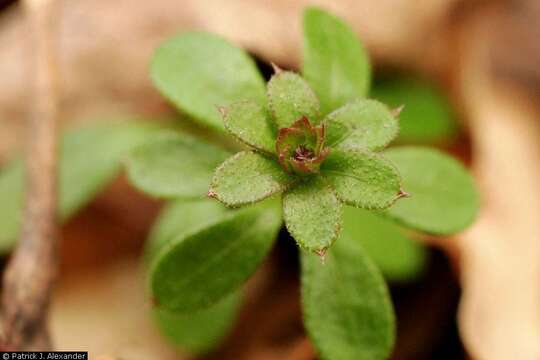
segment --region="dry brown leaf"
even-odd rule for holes
[[[415,67],[425,64],[439,48],[438,35],[451,6],[460,0],[432,0],[428,2],[401,0],[358,1],[354,0],[320,0],[316,1],[298,0],[255,1],[251,0],[184,0],[180,3],[174,0],[138,1],[120,0],[114,1],[98,0],[74,1],[59,1],[61,8],[58,24],[60,36],[58,43],[60,57],[64,119],[80,118],[90,114],[130,113],[151,112],[163,101],[151,87],[147,67],[153,49],[164,39],[184,29],[197,28],[216,32],[274,62],[293,66],[298,64],[300,49],[300,13],[305,6],[317,4],[345,17],[360,34],[377,59],[394,64],[405,63]],[[23,130],[22,117],[29,99],[26,95],[27,68],[25,42],[27,32],[19,9],[15,8],[0,18],[0,42],[7,50],[0,58],[0,75],[3,79],[0,91],[0,161],[7,159],[7,152],[19,143]],[[433,44],[426,48],[425,43]]]

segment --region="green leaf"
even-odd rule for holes
[[[303,315],[307,332],[322,360],[383,360],[388,358],[393,346],[395,335],[395,321],[391,303],[385,282],[378,270],[366,255],[359,243],[343,235],[329,251],[324,263],[311,254],[302,254],[302,269],[301,282]]]
[[[146,244],[145,256],[149,261],[170,241],[177,237],[183,237],[201,230],[217,223],[226,217],[231,215],[232,211],[219,202],[208,198],[203,199],[177,200],[168,203],[166,207],[162,210],[152,229],[148,240]]]
[[[393,115],[386,105],[374,100],[362,99],[348,104],[331,113],[324,119],[327,129],[327,138],[326,145],[342,149],[363,149],[376,150],[384,148],[387,145],[397,136],[399,129],[398,119]]]
[[[310,8],[305,11],[303,20],[304,36],[302,73],[317,95],[321,104],[321,111],[323,115],[344,105],[351,100],[366,96],[369,90],[371,78],[371,68],[368,56],[356,35],[349,26],[339,19],[322,10],[314,8]]]
[[[131,152],[126,163],[130,181],[137,187],[148,194],[158,197],[170,198],[177,197],[202,197],[206,195],[215,169],[229,156],[228,152],[216,146],[203,142],[185,134],[180,134],[170,131],[163,131],[149,139]]]
[[[14,245],[17,239],[20,230],[24,185],[23,175],[24,173],[22,161],[12,161],[7,167],[0,172],[0,253],[4,254],[10,250]]]
[[[304,116],[308,118],[310,122],[315,124],[319,122],[319,102],[313,91],[305,80],[297,74],[285,71],[282,71],[275,74],[270,80],[267,87],[268,102],[278,129],[283,128],[287,128],[297,120]]]
[[[247,101],[244,101],[233,104],[224,110],[224,123],[227,130],[239,140],[250,146],[268,153],[275,153],[275,144],[277,135],[267,112],[265,108],[256,103]]]
[[[407,226],[430,233],[446,235],[461,231],[473,222],[477,214],[479,203],[479,198],[475,188],[474,181],[463,165],[453,158],[437,150],[412,146],[389,149],[384,154],[395,163],[402,177],[404,189],[411,194],[411,197],[402,199],[387,211],[388,215]]]
[[[319,177],[314,177],[301,183],[285,193],[283,197],[283,208],[284,218],[287,229],[302,249],[318,253],[322,255],[332,244],[338,237],[341,230],[342,214],[342,208],[341,204],[333,190]]]
[[[321,167],[321,172],[333,186],[339,198],[347,204],[368,209],[381,209],[386,208],[393,204],[400,196],[400,177],[394,166],[381,156],[373,153],[367,153],[356,151],[347,151],[333,150],[325,161]]]
[[[120,160],[131,149],[142,142],[156,127],[148,123],[129,121],[109,121],[90,125],[66,132],[62,138],[60,147],[59,194],[59,212],[62,219],[66,220],[91,200],[103,187],[117,175],[120,169]],[[0,253],[5,253],[13,247],[19,234],[21,218],[23,195],[23,170],[22,163],[18,160],[12,162],[7,168],[0,173]]]
[[[268,158],[255,152],[246,151],[238,153],[224,162],[216,171],[210,189],[209,194],[228,206],[234,207],[252,203],[262,200],[277,193],[282,192],[291,186],[295,178],[287,174],[281,167],[276,160]]]
[[[394,281],[404,281],[415,278],[424,268],[426,264],[427,256],[425,247],[420,243],[404,235],[402,231],[391,221],[369,211],[348,206],[344,207],[344,218],[343,235],[355,241],[359,242],[372,260],[387,279]]]
[[[160,309],[154,309],[154,317],[161,332],[168,340],[182,349],[194,354],[202,354],[207,353],[215,348],[227,334],[232,327],[237,316],[241,304],[241,300],[240,292],[230,295],[208,308],[188,313],[175,313]]]
[[[399,116],[400,133],[397,141],[411,143],[440,143],[453,139],[458,131],[454,113],[449,103],[440,90],[432,84],[415,78],[399,76],[394,76],[375,82],[371,96],[393,107],[405,106]]]
[[[184,349],[194,353],[202,353],[211,350],[221,339],[232,325],[241,301],[240,292],[236,292],[208,308],[187,313],[181,313],[173,312],[160,308],[154,310],[155,319],[163,334],[171,341]],[[159,216],[153,227],[146,245],[145,254],[145,259],[148,265],[158,258],[161,250],[167,248],[171,242],[188,237],[216,224],[227,220],[236,215],[235,211],[229,209],[219,202],[212,199],[205,198],[194,200],[178,200],[168,203]]]
[[[256,269],[270,249],[281,224],[281,213],[275,206],[269,207],[267,203],[239,210],[230,210],[230,215],[210,226],[187,235],[182,234],[167,242],[165,246],[157,253],[152,262],[150,273],[150,286],[153,298],[158,307],[179,312],[186,312],[210,306],[235,290],[246,281]]]
[[[227,106],[237,101],[248,100],[264,105],[266,100],[265,95],[265,84],[252,59],[242,50],[237,48],[216,35],[200,32],[187,32],[165,41],[156,51],[151,62],[151,76],[156,88],[176,106],[204,124],[218,130],[224,130],[223,122],[217,108],[219,106]]]

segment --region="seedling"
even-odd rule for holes
[[[283,222],[301,249],[302,304],[306,329],[321,359],[383,359],[389,356],[394,342],[395,320],[384,279],[362,247],[362,234],[385,233],[395,237],[402,236],[391,220],[403,226],[435,234],[449,234],[465,228],[475,218],[477,198],[471,178],[458,162],[436,150],[411,146],[385,149],[399,132],[399,110],[367,98],[370,81],[370,65],[364,49],[345,23],[321,10],[308,8],[304,16],[304,50],[301,74],[277,69],[267,85],[246,53],[214,35],[195,32],[182,34],[167,41],[156,51],[152,64],[152,77],[158,89],[178,108],[205,126],[238,140],[238,152],[231,156],[225,148],[171,130],[157,135],[131,153],[128,163],[129,176],[134,184],[151,195],[175,200],[165,210],[152,232],[148,247],[150,293],[157,308],[158,322],[170,338],[196,352],[207,351],[231,324],[225,321],[211,331],[186,333],[181,327],[207,321],[218,312],[230,320],[238,307],[240,287],[254,272],[270,249]]]
[[[260,201],[283,192],[282,200],[283,212],[286,227],[302,248],[323,256],[341,232],[342,203],[369,209],[385,209],[406,194],[400,187],[400,177],[394,166],[381,155],[373,151],[383,149],[398,133],[398,120],[389,108],[373,100],[355,99],[325,116],[321,116],[319,101],[307,82],[298,74],[278,70],[267,85],[267,104],[261,105],[251,101],[236,102],[227,107],[221,108],[225,128],[234,136],[252,149],[238,153],[218,167],[213,178],[208,195],[216,198],[227,206],[235,207]]]
[[[182,328],[206,321],[218,311],[229,320],[238,307],[240,287],[254,272],[270,249],[283,222],[301,249],[302,304],[306,330],[322,359],[383,359],[389,356],[394,342],[395,320],[385,281],[362,247],[362,235],[384,234],[396,238],[403,236],[392,220],[403,226],[435,234],[449,234],[461,230],[471,223],[476,213],[477,199],[472,180],[460,163],[436,150],[409,146],[383,150],[398,135],[399,111],[367,97],[370,81],[370,65],[364,49],[347,25],[322,10],[308,9],[304,16],[304,49],[301,75],[274,67],[275,73],[266,86],[254,63],[247,54],[218,37],[207,33],[184,33],[167,41],[156,51],[151,68],[154,84],[178,108],[207,127],[236,138],[239,151],[231,157],[226,149],[171,131],[157,136],[131,153],[128,164],[129,176],[134,184],[151,195],[175,200],[165,210],[151,234],[148,251],[150,293],[157,308],[158,322],[170,338],[196,352],[207,351],[231,324],[227,321],[209,331],[187,333]]]
[[[361,43],[345,23],[321,10],[308,8],[303,18],[304,40],[301,74],[277,69],[266,85],[250,56],[214,34],[188,32],[168,40],[156,52],[150,69],[156,88],[180,110],[205,128],[207,133],[227,134],[239,141],[232,147],[220,141],[212,145],[207,139],[221,136],[195,137],[177,129],[135,124],[91,130],[67,134],[63,141],[60,178],[61,211],[64,219],[90,199],[116,172],[118,160],[129,149],[128,174],[133,184],[148,194],[170,200],[153,229],[147,247],[149,290],[159,325],[169,338],[194,352],[205,352],[215,345],[231,325],[241,300],[241,287],[263,261],[283,224],[300,247],[302,304],[306,330],[321,359],[383,359],[389,356],[394,342],[395,320],[386,285],[378,265],[388,277],[401,276],[402,265],[418,262],[401,228],[445,236],[462,230],[472,222],[477,210],[477,196],[470,176],[459,162],[437,150],[411,146],[386,148],[399,133],[399,110],[367,98],[370,86],[370,63]],[[19,229],[22,168],[16,161],[0,176],[0,249],[9,250]],[[374,252],[371,245],[389,240],[401,245],[386,252]],[[87,149],[100,142],[102,152]],[[410,259],[402,263],[386,261],[391,258]]]

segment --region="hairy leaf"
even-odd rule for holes
[[[291,72],[283,71],[275,74],[268,83],[267,89],[268,101],[271,110],[272,110],[276,124],[278,128],[286,128],[292,125],[296,121],[304,116],[308,118],[311,123],[318,123],[319,117],[319,102],[313,91],[305,80],[297,74]]]
[[[224,162],[216,171],[210,188],[209,195],[216,198],[228,206],[234,207],[259,201],[277,193],[284,191],[295,181],[295,178],[287,174],[281,167],[276,160],[264,156],[255,152],[244,151],[238,153]]]
[[[383,148],[391,142],[396,136],[399,130],[399,126],[397,118],[393,115],[386,105],[374,100],[362,99],[350,103],[338,109],[330,114],[324,119],[327,129],[327,138],[326,145],[335,147],[341,149],[361,149],[378,150]]]
[[[287,229],[301,248],[322,254],[327,250],[338,237],[341,230],[341,222],[342,208],[341,204],[333,190],[319,177],[314,177],[301,183],[285,193],[283,197],[283,208],[284,218]]]
[[[410,143],[440,143],[453,139],[457,132],[457,126],[452,109],[448,101],[437,87],[420,79],[393,76],[385,79],[377,81],[372,89],[371,96],[395,108],[404,105],[399,115],[400,131],[398,141]]]
[[[248,145],[268,153],[275,153],[275,146],[277,134],[273,126],[272,122],[266,109],[257,103],[245,101],[233,103],[233,104],[224,110],[224,123],[227,130],[238,139]]]
[[[323,115],[346,104],[353,99],[366,96],[369,90],[371,78],[371,69],[368,56],[355,34],[344,22],[322,10],[314,8],[310,8],[305,11],[303,20],[304,36],[302,73],[316,93],[321,104],[321,111]]]
[[[389,357],[395,339],[395,321],[390,299],[384,280],[375,265],[371,262],[358,242],[354,241],[347,236],[342,236],[329,251],[324,264],[312,254],[302,253],[302,305],[306,330],[322,360],[383,360]]]
[[[365,153],[357,151],[347,151],[333,150],[322,165],[321,169],[322,173],[333,186],[339,198],[346,203],[351,205],[368,209],[383,209],[393,204],[400,196],[400,177],[393,165],[379,155],[371,153]]]
[[[281,215],[279,209],[272,204],[271,208],[268,204],[232,211],[231,215],[212,225],[187,235],[182,234],[170,241],[157,253],[152,262],[150,274],[150,285],[153,298],[158,307],[179,312],[185,312],[210,306],[235,290],[246,281],[259,265],[269,250],[281,225]]]
[[[208,308],[188,313],[177,313],[159,309],[154,309],[154,317],[162,333],[168,340],[182,349],[194,354],[203,354],[213,350],[226,335],[231,328],[237,316],[241,303],[240,291],[230,295]]]
[[[257,69],[253,60],[242,50],[237,48],[216,35],[200,32],[187,32],[168,40],[157,49],[153,57],[151,67],[151,76],[156,87],[176,106],[204,124],[218,130],[224,130],[223,122],[218,111],[218,106],[227,106],[234,102],[245,100],[250,100],[260,104],[265,104],[265,88],[264,81]]]
[[[395,163],[402,177],[404,187],[412,196],[401,200],[386,212],[389,216],[413,228],[435,234],[451,234],[462,230],[472,223],[477,214],[479,201],[473,180],[463,165],[453,158],[437,150],[412,146],[389,149],[384,154]]]
[[[344,236],[360,243],[366,252],[386,278],[392,281],[403,281],[411,279],[418,275],[423,269],[425,265],[427,257],[426,251],[422,244],[404,235],[401,229],[391,221],[369,211],[348,206],[344,207],[344,219],[343,232]]]
[[[127,165],[128,175],[131,182],[141,190],[153,196],[166,198],[183,197],[202,197],[206,195],[215,169],[229,156],[228,152],[213,145],[208,144],[185,134],[180,134],[170,131],[164,131],[150,138],[131,152],[128,158]]]
[[[59,212],[62,219],[67,219],[87,203],[110,181],[117,175],[120,169],[120,160],[131,149],[142,142],[150,132],[156,131],[152,124],[132,121],[109,121],[90,125],[66,132],[61,139],[59,171]],[[9,251],[15,243],[18,236],[20,227],[23,197],[23,169],[22,164],[18,159],[9,165],[0,174],[0,253]]]

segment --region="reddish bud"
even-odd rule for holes
[[[279,162],[288,173],[309,174],[318,173],[320,165],[329,154],[330,149],[324,147],[325,135],[325,129],[324,125],[315,126],[311,124],[308,118],[304,116],[300,118],[287,128],[281,128],[278,133],[278,137],[276,143],[276,150]]]

